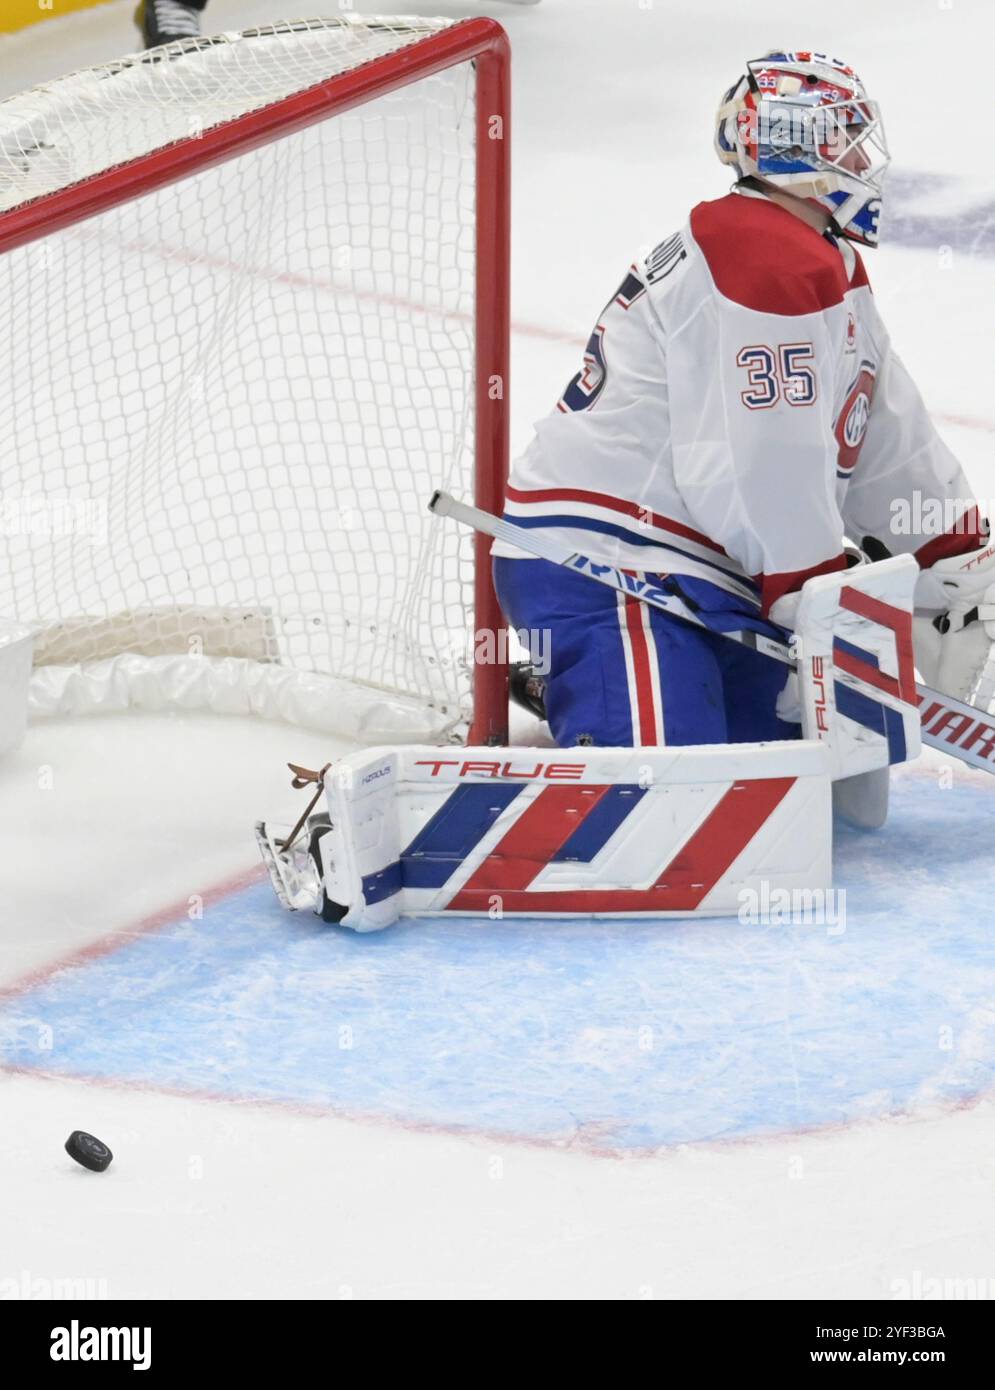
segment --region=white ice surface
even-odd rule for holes
[[[674,1149],[655,1159],[618,1159],[346,1121],[326,1115],[0,1073],[0,1294],[5,1280],[105,1279],[108,1297],[890,1297],[919,1271],[936,1278],[993,1279],[995,1111],[993,1104],[782,1139]],[[711,111],[745,59],[776,43],[811,43],[855,62],[884,101],[896,170],[953,174],[969,192],[966,219],[995,192],[983,131],[988,117],[983,83],[957,89],[957,139],[925,91],[922,73],[959,75],[995,39],[995,16],[985,0],[958,0],[953,8],[904,0],[842,0],[803,25],[796,4],[707,0],[687,8],[622,0],[545,0],[537,8],[435,4],[442,13],[494,12],[510,29],[515,52],[514,430],[519,445],[575,368],[577,347],[634,254],[676,228],[696,200],[721,195],[727,179],[711,155]],[[22,751],[0,771],[0,988],[254,865],[245,827],[260,813],[285,818],[300,802],[286,787],[285,761],[321,763],[336,751],[325,740],[273,725],[161,715],[35,727]],[[896,343],[983,494],[994,494],[990,355],[992,260],[958,254],[942,269],[938,251],[884,247],[869,260],[875,288]],[[0,94],[133,47],[132,0],[123,0],[0,40]],[[60,1148],[73,1127],[116,1135],[118,1160],[102,1179],[73,1168]],[[240,27],[308,9],[286,0],[210,0],[213,27]]]
[[[677,1150],[657,1159],[598,1160],[574,1154],[345,1123],[335,1119],[106,1089],[88,1095],[72,1084],[11,1078],[3,1084],[5,1206],[1,1279],[106,1280],[106,1297],[247,1298],[843,1298],[886,1299],[919,1271],[932,1279],[974,1279],[982,1289],[992,1277],[990,1203],[995,1114],[991,1105],[930,1120],[856,1127],[840,1133],[725,1148]],[[70,1164],[60,1149],[69,1123],[83,1111],[98,1134],[115,1133],[125,1152],[99,1180]]]

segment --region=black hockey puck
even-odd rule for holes
[[[65,1146],[66,1152],[81,1165],[94,1172],[101,1172],[107,1169],[113,1158],[112,1152],[104,1143],[92,1135],[81,1131],[74,1131],[67,1140]]]

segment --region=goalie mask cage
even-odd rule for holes
[[[0,103],[0,271],[4,318],[0,342],[0,613],[37,631],[30,703],[35,714],[174,705],[263,714],[371,741],[504,740],[508,675],[491,639],[504,627],[490,580],[489,545],[426,511],[439,485],[499,513],[507,468],[509,160],[507,36],[496,22],[343,17],[188,40],[68,77]]]

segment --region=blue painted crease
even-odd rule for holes
[[[314,1104],[424,1124],[588,1144],[621,1152],[697,1141],[756,1136],[965,1100],[991,1088],[995,1069],[995,1032],[989,1003],[995,995],[995,939],[989,921],[995,873],[975,851],[994,804],[988,787],[961,784],[940,796],[931,778],[896,778],[891,819],[875,836],[838,828],[836,850],[841,910],[832,923],[420,920],[365,937],[281,911],[262,882],[207,908],[202,922],[184,920],[57,976],[0,1006],[0,1059],[12,1065],[174,1088]]]

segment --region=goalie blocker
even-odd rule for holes
[[[570,916],[732,916],[763,893],[813,894],[831,889],[831,790],[834,781],[854,778],[916,756],[920,747],[911,636],[912,597],[918,566],[906,556],[809,581],[798,605],[795,647],[803,737],[797,741],[685,747],[534,749],[382,747],[351,754],[311,779],[324,790],[325,808],[293,836],[261,823],[256,832],[279,899],[289,909],[311,909],[328,920],[362,931],[382,929],[403,915]]]

